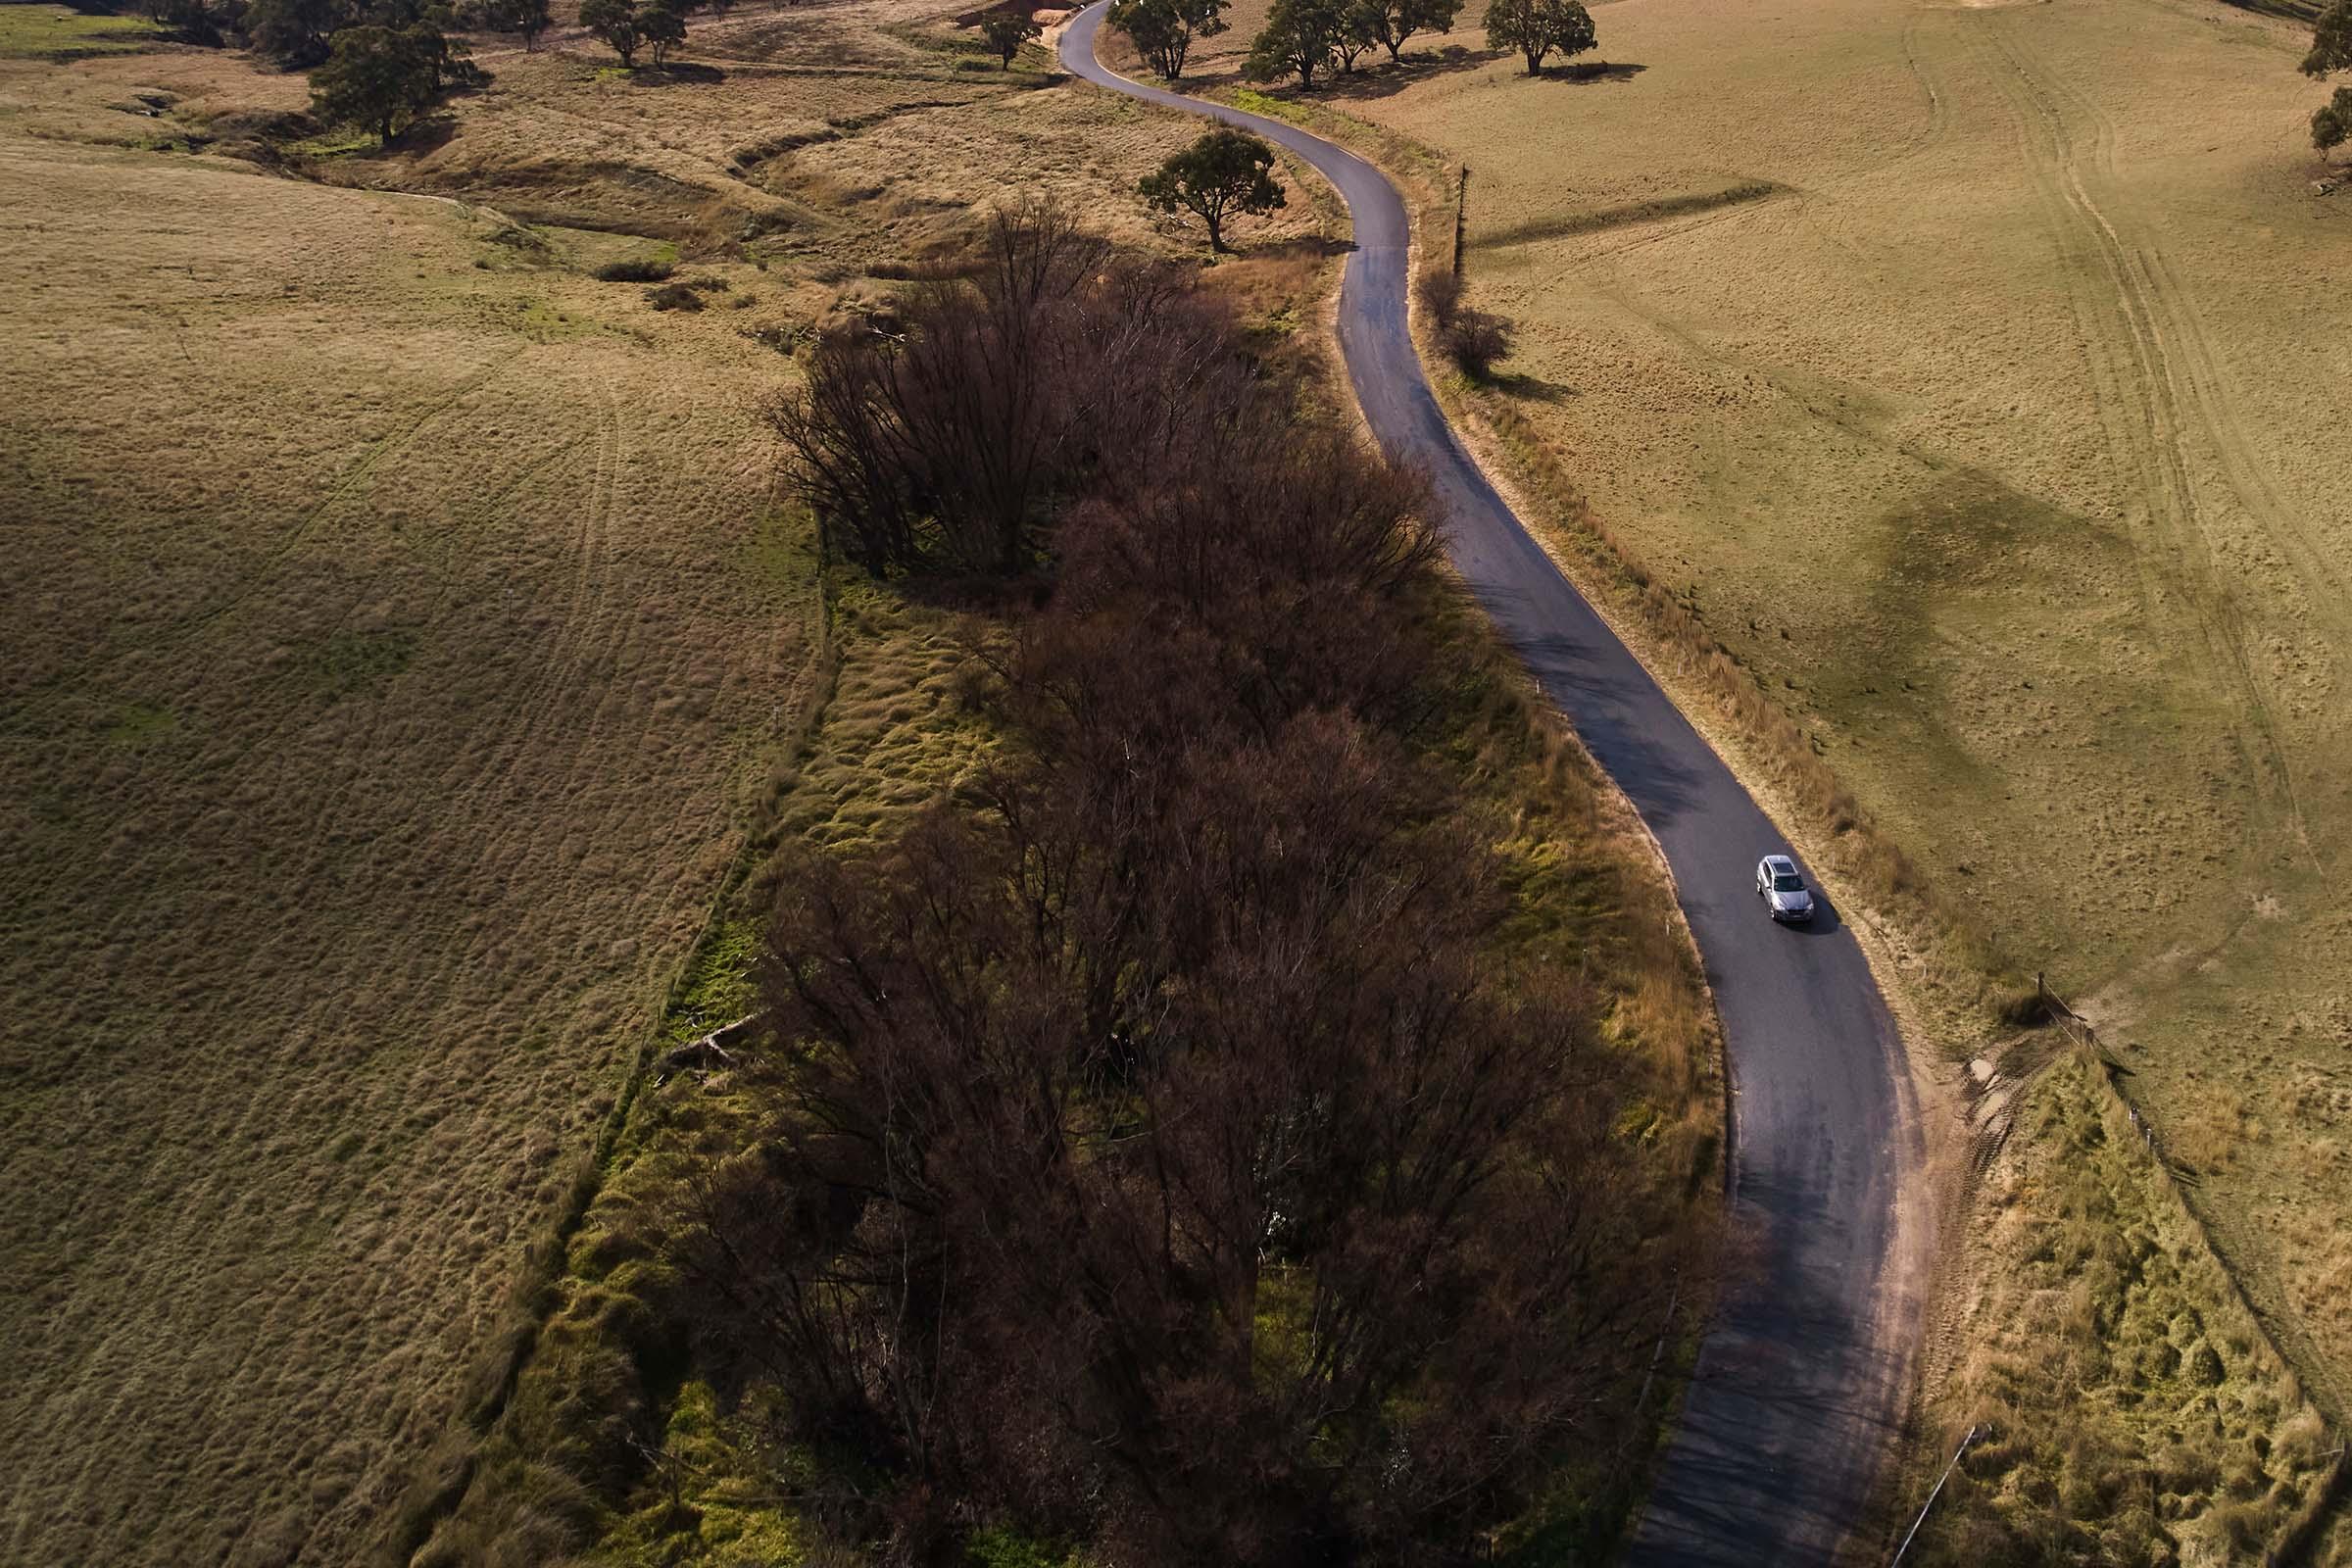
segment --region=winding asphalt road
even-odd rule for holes
[[[1084,79],[1141,99],[1243,126],[1291,151],[1332,180],[1352,213],[1356,243],[1343,274],[1338,336],[1368,425],[1390,454],[1427,469],[1444,508],[1450,558],[1472,591],[1656,836],[1671,868],[1724,1023],[1734,1098],[1730,1175],[1736,1219],[1754,1244],[1756,1264],[1730,1292],[1702,1345],[1677,1431],[1664,1454],[1628,1560],[1642,1565],[1830,1563],[1844,1551],[1903,1414],[1919,1329],[1922,1237],[1895,1222],[1897,1186],[1921,1164],[1922,1146],[1899,1039],[1858,945],[1827,903],[1809,931],[1774,926],[1751,889],[1755,860],[1786,842],[1719,758],[1535,542],[1468,455],[1437,405],[1406,327],[1408,222],[1399,196],[1374,165],[1290,124],[1127,80],[1096,60],[1102,3],[1076,15],[1058,41],[1062,65]]]

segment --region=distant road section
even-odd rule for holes
[[[1711,749],[1530,536],[1458,441],[1433,396],[1406,325],[1409,228],[1401,199],[1374,165],[1290,124],[1134,82],[1096,60],[1101,3],[1076,15],[1059,38],[1063,66],[1088,81],[1154,103],[1246,127],[1295,154],[1334,182],[1352,214],[1356,245],[1346,266],[1339,311],[1339,342],[1365,417],[1387,451],[1427,470],[1445,510],[1449,556],[1468,586],[1659,839],[1724,1022],[1734,1097],[1731,1179],[1736,1220],[1754,1242],[1757,1269],[1732,1292],[1701,1348],[1694,1378],[1628,1560],[1636,1564],[1825,1564],[1844,1550],[1902,1418],[1920,1328],[1916,1235],[1896,1236],[1896,1193],[1921,1164],[1922,1146],[1899,1039],[1858,945],[1826,900],[1811,930],[1774,926],[1751,889],[1756,859],[1787,842]]]

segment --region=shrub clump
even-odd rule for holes
[[[673,266],[664,260],[631,259],[607,263],[597,268],[594,274],[598,280],[610,282],[657,283],[669,279],[673,272]]]
[[[1040,565],[1052,518],[1079,496],[1114,496],[1138,476],[1217,468],[1219,432],[1240,427],[1243,411],[1283,421],[1290,411],[1268,408],[1233,342],[1231,317],[1163,265],[1126,261],[1060,212],[1038,207],[1000,218],[964,275],[923,278],[886,318],[829,333],[812,352],[806,392],[774,405],[769,416],[794,458],[794,476],[832,547],[871,573],[1018,574]]]
[[[1420,303],[1431,318],[1441,347],[1463,374],[1476,382],[1488,379],[1494,366],[1509,354],[1511,347],[1511,325],[1504,318],[1471,309],[1462,302],[1463,282],[1457,272],[1433,270],[1423,273],[1417,285]]]

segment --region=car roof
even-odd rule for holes
[[[1796,868],[1792,859],[1788,856],[1776,854],[1764,857],[1764,864],[1776,873],[1783,872],[1794,873]]]

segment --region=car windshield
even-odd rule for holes
[[[1774,891],[1787,892],[1803,891],[1805,886],[1801,878],[1793,872],[1777,872],[1773,878]]]

